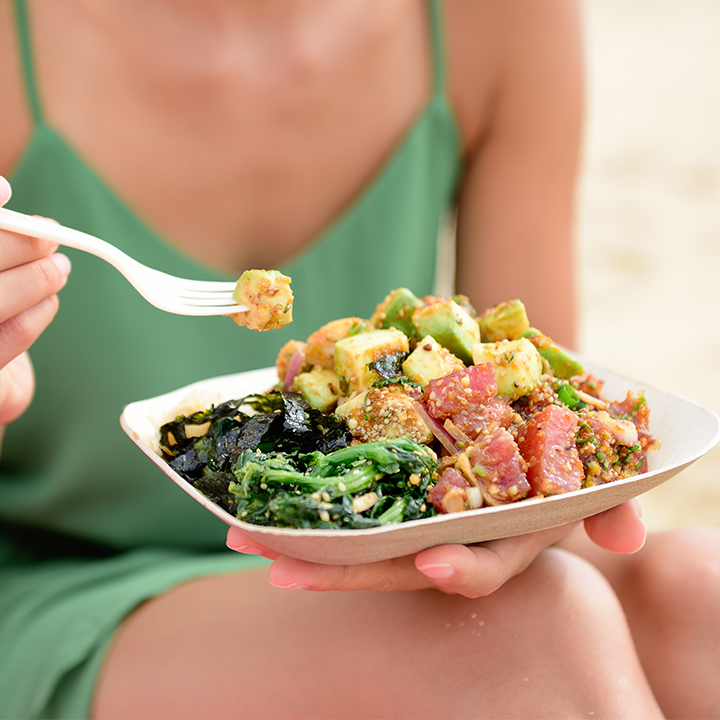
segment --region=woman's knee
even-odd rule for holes
[[[543,552],[525,573],[513,579],[497,598],[505,604],[506,618],[518,617],[518,609],[522,610],[522,620],[512,632],[507,629],[509,645],[514,645],[515,662],[527,672],[537,697],[545,696],[547,701],[557,703],[554,712],[563,711],[578,716],[588,713],[607,716],[621,715],[628,712],[643,717],[659,716],[657,705],[640,665],[622,607],[611,586],[596,568],[574,554],[552,548]],[[554,700],[546,698],[550,687]]]
[[[659,623],[663,617],[677,620],[680,614],[687,616],[697,612],[706,619],[710,616],[720,619],[720,529],[712,527],[694,527],[669,531],[650,536],[644,549],[635,556],[625,575],[623,591],[632,603],[642,606],[646,613],[651,607],[658,616]]]
[[[617,583],[618,593],[623,602],[636,645],[647,676],[667,717],[717,717],[720,712],[720,691],[717,685],[717,669],[720,663],[720,529],[698,527],[670,531],[651,535],[642,551],[631,557]]]
[[[569,657],[577,650],[586,658],[591,651],[588,647],[594,648],[608,640],[608,629],[612,629],[613,638],[625,638],[629,636],[622,607],[613,589],[604,576],[590,563],[574,554],[551,547],[539,556],[534,569],[538,576],[535,589],[528,601],[530,605],[543,612],[548,633],[558,641],[563,640]]]

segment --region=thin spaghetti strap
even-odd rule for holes
[[[28,102],[34,120],[37,124],[43,119],[43,115],[36,82],[30,36],[30,30],[27,9],[25,0],[14,0],[17,34],[20,49],[23,74]]]
[[[440,94],[445,93],[446,87],[446,55],[443,11],[441,7],[442,0],[428,0],[430,22],[432,43],[433,61],[434,87],[435,94]]]

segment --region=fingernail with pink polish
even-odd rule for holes
[[[305,583],[296,581],[297,574],[287,567],[287,563],[281,562],[272,565],[269,574],[269,582],[275,587],[280,589],[295,590],[308,590],[311,588]]]
[[[448,580],[455,576],[456,572],[455,568],[451,565],[443,563],[439,564],[418,565],[417,569],[432,581],[441,581]]]
[[[256,547],[249,545],[228,546],[231,549],[237,552],[245,554],[260,555],[260,550]]]
[[[226,542],[226,546],[230,549],[237,552],[245,554],[256,555],[262,555],[263,551],[262,549],[254,545],[244,542],[236,543],[231,541],[233,540],[229,539]]]
[[[270,583],[275,587],[281,589],[286,589],[291,590],[295,589],[306,590],[310,590],[309,586],[297,583],[292,582],[288,583],[282,583],[271,578]]]

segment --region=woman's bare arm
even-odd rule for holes
[[[572,346],[575,340],[575,260],[573,246],[575,195],[583,122],[583,63],[581,37],[581,20],[577,3],[566,0],[533,0],[503,4],[501,23],[506,25],[498,49],[497,81],[489,118],[470,150],[465,180],[459,198],[457,276],[457,291],[467,294],[479,309],[519,296],[527,306],[531,323],[563,345]]]

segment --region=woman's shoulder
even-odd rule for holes
[[[566,83],[570,72],[575,77],[582,72],[581,0],[453,0],[443,3],[449,92],[464,135],[466,147],[474,147],[487,130],[489,124],[496,116],[497,105],[501,98],[513,94],[534,92],[551,94]]]

